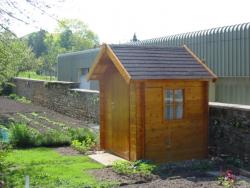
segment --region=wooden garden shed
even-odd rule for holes
[[[208,87],[209,81],[215,81],[217,77],[192,51],[185,46],[181,47],[138,46],[128,45],[111,45],[103,44],[99,53],[88,75],[88,79],[93,80],[99,80],[100,94],[100,140],[101,148],[109,152],[129,160],[147,159],[158,162],[162,162],[193,159],[194,158],[203,158],[207,156],[208,145],[207,141],[208,111]]]

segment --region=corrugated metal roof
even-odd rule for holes
[[[186,33],[151,39],[130,43],[132,45],[137,45],[146,46],[150,45],[165,46],[177,46],[186,45],[201,59],[205,60],[205,63],[220,77],[243,77],[241,76],[250,77],[250,23],[243,23],[245,24],[240,24],[229,26],[215,28],[193,32]]]
[[[131,79],[137,80],[146,79],[214,79],[214,76],[200,63],[183,47],[169,47],[147,46],[121,45],[110,45],[110,47],[131,77]]]

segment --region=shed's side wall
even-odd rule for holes
[[[129,86],[114,67],[115,66],[110,66],[107,72],[103,76],[101,80],[101,87],[103,94],[101,94],[101,122],[100,120],[101,126],[101,141],[102,139],[101,146],[106,150],[117,155],[129,160],[130,155],[129,150],[130,146],[129,142],[130,140],[129,103]]]
[[[161,162],[192,159],[193,158],[203,158],[207,156],[207,135],[208,113],[208,83],[203,81],[184,81],[181,80],[177,81],[149,81],[145,82],[145,158]],[[180,120],[170,120],[166,121],[164,118],[164,88],[175,89],[184,89],[184,118]]]

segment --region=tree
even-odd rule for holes
[[[20,71],[24,71],[33,69],[36,64],[36,60],[35,56],[32,51],[25,42],[15,37],[9,32],[4,31],[6,32],[0,32],[0,90],[2,85],[2,84],[8,82],[11,77],[17,76]]]
[[[60,45],[61,47],[66,49],[68,51],[72,50],[73,42],[73,34],[71,30],[69,29],[67,29],[61,33],[60,34]]]
[[[58,54],[65,52],[65,48],[63,48],[61,47],[59,41],[58,43],[58,39],[57,35],[53,34],[47,34],[46,36],[45,43],[47,47],[47,53],[43,54],[42,58],[44,63],[43,66],[43,70],[48,73],[49,73],[50,77],[53,75],[55,75],[56,69],[57,58]]]
[[[9,26],[10,26],[18,22],[18,23],[22,23],[26,25],[31,25],[36,28],[41,28],[40,24],[36,24],[38,20],[35,20],[32,15],[31,17],[30,15],[39,14],[37,15],[49,17],[54,20],[58,21],[57,16],[52,14],[47,11],[55,7],[60,7],[60,5],[66,0],[55,0],[51,1],[45,0],[1,0],[0,3],[0,28],[5,30],[6,31],[10,31]]]
[[[40,31],[32,33],[28,35],[28,45],[33,49],[31,50],[35,53],[36,57],[40,57],[43,54],[47,52],[47,47],[45,43],[46,31],[41,29]]]
[[[56,31],[59,35],[59,39],[60,41],[61,47],[65,48],[68,51],[78,51],[87,49],[92,48],[98,45],[99,45],[99,40],[97,35],[92,31],[88,28],[88,26],[81,21],[76,19],[65,19],[60,21]]]

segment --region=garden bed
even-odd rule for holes
[[[32,128],[36,129],[41,132],[51,129],[59,130],[67,128],[85,128],[83,127],[91,128],[90,123],[86,121],[75,119],[58,113],[43,107],[38,106],[31,103],[29,104],[23,103],[0,96],[0,107],[1,105],[0,114],[0,124],[8,124],[12,122],[19,123],[24,123],[26,124]]]
[[[193,161],[188,161],[173,163],[169,163],[165,165],[161,165],[157,167],[157,170],[152,173],[148,174],[126,173],[121,173],[115,172],[113,168],[109,167],[102,169],[95,170],[91,170],[90,173],[94,176],[100,181],[114,181],[118,182],[120,187],[129,187],[133,188],[146,187],[152,188],[150,187],[186,188],[191,188],[195,187],[206,188],[221,188],[225,187],[246,188],[250,187],[250,179],[240,176],[234,176],[237,177],[234,184],[232,186],[226,185],[227,181],[220,182],[218,177],[223,173],[219,171],[219,165],[216,161],[208,160],[191,160]],[[214,174],[210,172],[218,172]]]

